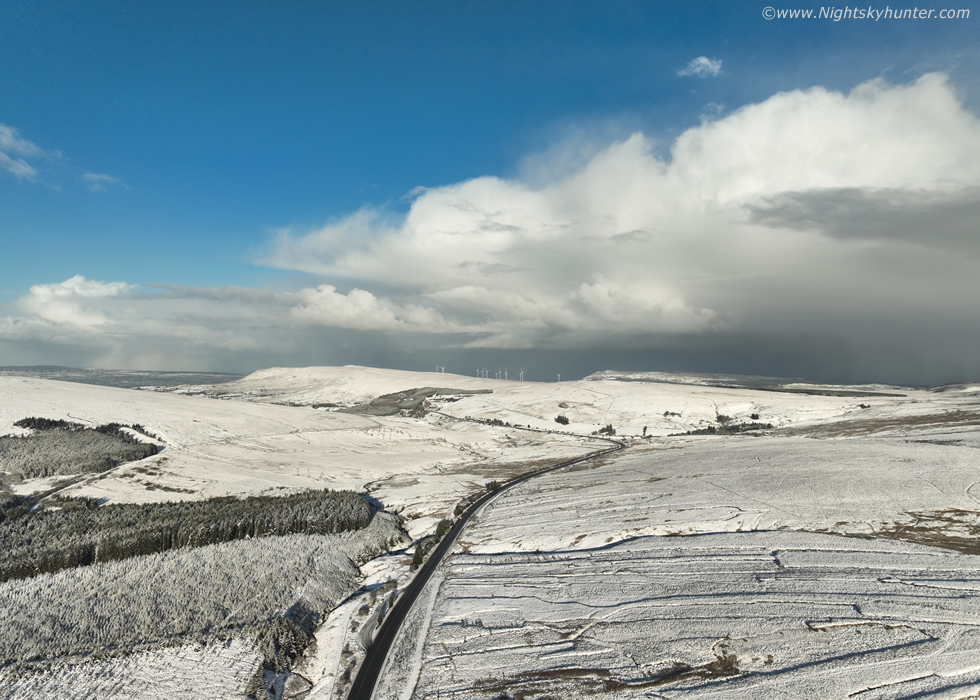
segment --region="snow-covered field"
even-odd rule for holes
[[[159,437],[163,450],[153,457],[58,485],[61,493],[99,497],[104,502],[137,502],[286,492],[323,487],[367,491],[388,510],[401,513],[412,539],[428,534],[461,498],[495,481],[598,448],[588,435],[609,424],[631,448],[608,458],[541,477],[507,492],[472,521],[451,559],[412,614],[383,681],[381,698],[538,696],[701,697],[963,697],[980,692],[980,463],[980,386],[962,385],[935,391],[881,386],[837,387],[693,376],[607,372],[573,382],[537,383],[350,367],[265,370],[227,384],[140,391],[0,375],[0,433],[21,433],[12,422],[31,415],[89,424],[136,422]],[[21,681],[16,698],[110,696],[103,687],[117,687],[123,698],[178,695],[196,677],[203,697],[238,697],[257,660],[246,642],[227,645],[176,646],[80,663],[77,657]],[[341,604],[325,622],[300,667],[316,698],[333,698],[342,672],[360,656],[350,629],[362,623],[367,593]],[[425,415],[368,416],[338,411],[385,395],[428,387],[459,390],[428,398]],[[361,568],[359,584],[371,587],[407,577],[407,555],[393,555]],[[774,428],[743,435],[683,436],[686,431],[751,422],[770,423]],[[60,482],[56,476],[11,484],[18,493],[47,491]],[[6,592],[43,601],[47,593],[22,580]],[[19,617],[23,625],[41,625],[45,606]]]
[[[905,437],[837,439],[718,437],[670,439],[609,458],[604,465],[552,473],[517,487],[489,506],[467,530],[445,571],[420,644],[418,636],[406,635],[396,653],[420,668],[414,692],[389,682],[381,698],[538,696],[823,698],[970,697],[980,692],[980,457],[976,432],[945,432],[914,422]]]
[[[980,692],[980,557],[884,540],[845,539],[821,534],[786,532],[742,532],[683,537],[643,537],[589,549],[461,555],[453,558],[432,614],[422,658],[424,662],[413,697],[437,697],[437,693],[465,698],[532,696],[579,697],[602,693],[604,697],[818,698],[871,697],[966,697]]]

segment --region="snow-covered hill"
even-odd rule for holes
[[[881,386],[831,386],[750,378],[604,372],[576,381],[541,383],[353,367],[266,369],[227,384],[134,390],[0,375],[0,434],[26,432],[12,424],[28,415],[94,425],[112,422],[138,425],[159,438],[159,454],[96,474],[7,482],[19,494],[47,492],[98,497],[103,503],[198,499],[222,495],[274,494],[321,487],[367,491],[389,510],[402,514],[412,539],[430,532],[458,501],[486,484],[596,449],[591,433],[610,425],[631,447],[614,458],[541,477],[510,491],[477,519],[409,625],[389,669],[382,697],[424,697],[450,689],[466,698],[545,692],[566,698],[601,689],[608,697],[703,696],[785,697],[799,686],[817,698],[859,692],[882,695],[980,688],[980,647],[970,615],[980,601],[980,557],[974,545],[980,530],[980,395],[977,383],[926,390]],[[256,657],[246,640],[222,646],[161,650],[59,667],[23,683],[11,698],[67,697],[91,691],[105,697],[149,684],[164,697],[198,674],[212,677],[204,686],[213,697],[238,697]],[[317,647],[303,663],[313,688],[310,700],[332,697],[361,603],[355,595],[322,624]],[[362,406],[387,395],[427,388],[444,390],[399,415],[361,415]],[[408,556],[390,556],[365,568],[378,584],[408,576]],[[772,424],[772,429],[700,436],[682,433],[746,423]],[[180,672],[166,679],[168,659],[179,659]],[[117,686],[103,682],[107,674],[121,678]]]
[[[569,436],[517,431],[498,426],[450,420],[436,416],[423,420],[397,416],[371,417],[250,401],[217,401],[210,398],[15,377],[0,377],[0,434],[26,432],[12,423],[27,416],[62,419],[92,426],[108,422],[137,423],[159,437],[164,449],[154,457],[120,466],[108,472],[85,476],[60,490],[62,494],[100,498],[105,502],[146,502],[219,496],[269,494],[307,488],[367,489],[385,505],[413,519],[413,530],[421,534],[452,509],[454,502],[491,480],[506,478],[530,464],[588,452],[589,446]],[[47,490],[64,479],[53,477],[12,484],[18,494]],[[367,386],[380,386],[370,370],[359,382]],[[274,383],[263,385],[278,392],[284,384]],[[359,387],[357,397],[371,396]],[[423,376],[412,383],[422,385]],[[315,377],[320,367],[309,371]]]
[[[778,427],[815,425],[837,420],[916,413],[915,403],[935,404],[941,398],[933,391],[883,385],[821,385],[724,375],[691,375],[650,372],[599,372],[580,380],[560,382],[527,382],[477,378],[448,373],[412,372],[352,366],[339,367],[275,368],[258,371],[237,381],[217,385],[179,387],[178,392],[251,402],[340,408],[369,403],[380,396],[425,387],[457,389],[468,392],[487,392],[432,400],[433,406],[450,416],[500,420],[541,430],[559,429],[586,435],[611,423],[620,435],[641,437],[645,426],[647,435],[660,436],[716,425],[719,414],[740,421],[758,420]],[[946,395],[951,406],[968,391],[950,392]],[[557,426],[554,420],[560,414],[570,418],[566,426]]]

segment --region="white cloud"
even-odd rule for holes
[[[747,332],[782,332],[780,328],[812,328],[815,317],[833,331],[833,319],[887,311],[891,299],[908,299],[908,278],[900,269],[923,254],[908,247],[935,241],[906,229],[926,222],[941,207],[947,238],[980,253],[980,244],[962,232],[980,179],[980,123],[961,105],[944,75],[931,74],[905,86],[871,80],[846,94],[819,88],[782,93],[691,129],[675,140],[668,160],[656,157],[652,142],[640,132],[593,153],[577,169],[555,168],[551,179],[534,183],[485,177],[420,192],[401,223],[365,209],[308,234],[281,232],[265,262],[271,265],[355,281],[362,288],[393,287],[472,333],[471,345],[505,347],[580,347],[615,335]],[[876,228],[873,238],[839,233],[851,210],[870,226],[870,217],[886,209],[919,214],[889,218],[891,233]],[[958,294],[968,299],[971,276],[954,277]],[[814,206],[837,215],[814,223]]]
[[[21,137],[16,129],[0,123],[0,150],[9,153],[13,153],[20,156],[29,157],[38,157],[46,155],[44,151],[30,141]]]
[[[99,308],[105,300],[120,297],[132,291],[133,287],[122,282],[104,283],[88,280],[79,274],[58,284],[41,284],[32,286],[28,295],[20,301],[20,307],[37,318],[60,325],[89,329],[100,327],[109,323],[109,319]]]
[[[313,289],[303,289],[295,295],[296,302],[290,309],[291,316],[306,323],[360,330],[447,332],[463,330],[449,322],[436,311],[414,304],[400,305],[385,299],[380,299],[371,293],[356,288],[345,294],[338,293],[333,285],[321,285]]]
[[[204,366],[214,353],[229,355],[248,353],[295,353],[295,345],[306,344],[315,349],[325,331],[334,337],[345,332],[426,333],[451,333],[465,330],[424,306],[394,302],[357,288],[342,294],[329,284],[288,292],[236,287],[196,288],[173,286],[141,286],[120,282],[99,282],[77,275],[60,283],[35,285],[17,303],[15,316],[0,317],[0,342],[28,344],[37,349],[59,347],[83,349],[97,357],[96,365],[177,367]]]
[[[734,342],[751,357],[771,346],[821,362],[828,346],[862,349],[872,368],[885,357],[904,366],[980,367],[971,349],[980,343],[980,320],[975,303],[977,189],[980,185],[980,121],[962,106],[944,75],[930,74],[904,86],[871,80],[846,94],[818,88],[781,93],[690,129],[673,142],[669,158],[658,157],[650,139],[639,132],[575,159],[556,149],[561,165],[537,167],[534,182],[486,176],[447,186],[419,189],[404,218],[365,208],[311,231],[281,230],[271,243],[263,263],[324,277],[328,283],[296,291],[166,288],[154,292],[74,278],[59,285],[38,285],[21,301],[21,316],[0,323],[0,335],[73,333],[85,342],[138,343],[141,338],[233,352],[277,353],[309,343],[313,333],[329,333],[332,344],[354,332],[383,334],[401,347],[413,333],[468,348],[533,348],[565,351],[610,346],[645,349],[675,342],[688,354]],[[942,344],[918,342],[945,332],[959,341]]]
[[[677,72],[677,76],[686,77],[692,76],[700,78],[715,77],[720,74],[722,67],[722,61],[719,59],[714,59],[704,56],[700,56],[693,59],[682,69]]]
[[[387,230],[384,218],[380,212],[363,209],[331,223],[321,228],[298,236],[288,228],[276,231],[270,253],[258,262],[285,269],[297,269],[316,274],[327,273],[332,269],[330,263],[339,251],[350,251],[366,245],[369,238]]]
[[[43,149],[33,142],[22,137],[16,128],[0,123],[0,170],[7,171],[18,179],[44,183],[40,176],[42,168],[46,171],[46,177],[67,175],[77,182],[79,177],[91,191],[102,191],[109,185],[122,184],[119,179],[110,175],[90,172],[79,173],[79,169],[65,163],[60,152]],[[58,187],[48,182],[48,186]],[[48,166],[44,169],[42,163]]]
[[[108,186],[121,183],[118,178],[106,174],[88,173],[83,174],[83,179],[91,191],[103,191]]]
[[[60,153],[45,151],[29,140],[23,138],[16,129],[7,125],[0,123],[0,170],[6,170],[19,179],[35,180],[39,171],[26,159],[46,159],[50,160],[60,158]]]
[[[37,176],[38,171],[24,160],[19,158],[12,158],[0,150],[0,168],[9,172],[18,178],[32,180]]]

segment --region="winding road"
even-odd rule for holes
[[[605,438],[591,438],[604,440],[615,446],[518,477],[504,484],[498,489],[484,495],[463,512],[452,527],[433,550],[387,615],[374,640],[369,647],[348,694],[348,700],[371,700],[379,676],[384,666],[387,655],[404,620],[435,570],[440,565],[459,536],[470,518],[484,506],[512,487],[538,476],[594,459],[625,448],[625,443]]]

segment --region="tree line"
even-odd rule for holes
[[[185,548],[243,539],[292,534],[325,534],[356,530],[367,526],[371,519],[371,508],[362,497],[351,491],[317,490],[282,496],[223,497],[192,501],[139,504],[114,504],[99,506],[95,499],[61,498],[54,500],[57,509],[50,508],[0,522],[0,581],[28,577],[74,567]]]

